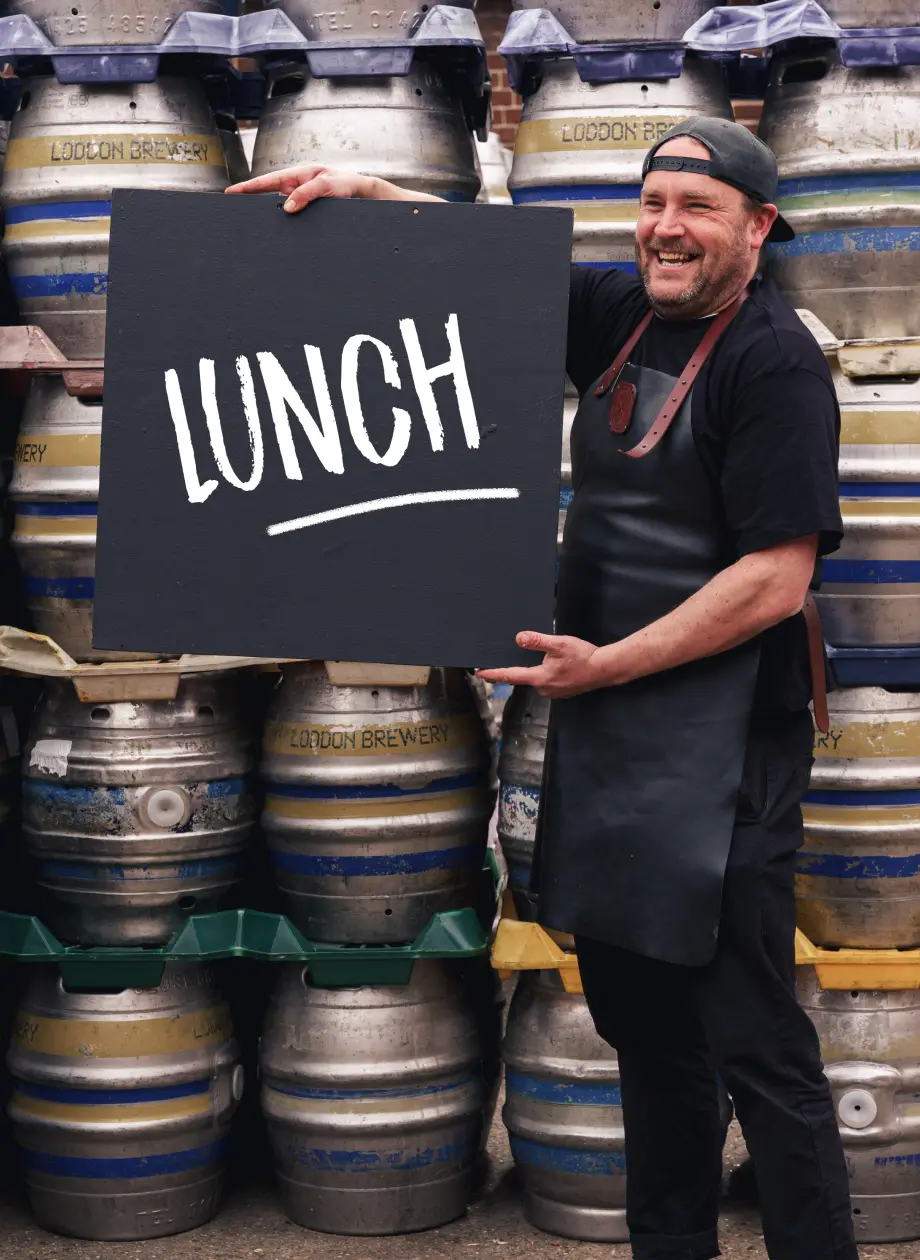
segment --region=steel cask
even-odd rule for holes
[[[674,125],[698,114],[733,118],[732,107],[719,65],[708,61],[688,62],[681,77],[663,81],[627,82],[599,85],[582,82],[572,60],[546,63],[540,88],[525,100],[509,186],[514,203],[563,205],[575,210],[574,261],[597,267],[615,266],[635,273],[635,238],[643,160],[648,149]]]
[[[480,188],[472,136],[468,130],[460,100],[436,65],[416,56],[408,76],[349,79],[311,78],[304,66],[287,66],[270,76],[268,95],[256,139],[252,165],[253,177],[297,163],[312,162],[383,178],[411,190],[434,194],[449,200],[474,202]]]
[[[266,0],[265,9],[276,8],[286,13],[304,34],[313,42],[354,42],[359,48],[381,41],[388,42],[408,39],[416,33],[430,5],[417,2],[389,7],[380,4],[378,0],[339,0],[335,6],[322,9],[312,0]],[[475,0],[452,0],[453,8],[474,9]]]
[[[92,0],[92,4],[82,0],[8,0],[6,7],[10,14],[21,14],[32,19],[54,45],[74,47],[96,45],[125,46],[160,43],[182,12],[219,13],[222,7],[217,0],[131,0],[130,4],[122,0]]]
[[[573,39],[580,43],[615,41],[681,41],[688,28],[716,5],[717,0],[637,0],[512,0],[512,10],[549,9]]]
[[[503,735],[499,769],[500,789],[498,831],[500,843],[508,865],[510,886],[519,918],[530,921],[536,920],[536,900],[529,890],[541,793],[550,706],[550,701],[541,697],[534,688],[516,687],[506,705],[503,720]]]
[[[779,56],[774,61],[759,134],[777,155],[780,178],[778,206],[798,235],[794,241],[770,247],[775,278],[794,307],[810,310],[839,337],[846,339],[920,336],[920,304],[915,300],[920,281],[920,151],[915,140],[920,131],[920,66],[866,70],[843,68],[836,51]]]
[[[828,15],[843,28],[881,28],[916,27],[920,21],[915,0],[822,0],[822,7]]]
[[[322,664],[286,666],[266,726],[262,766],[266,797],[263,823],[276,879],[292,920],[312,940],[350,943],[394,943],[414,940],[436,912],[475,905],[475,890],[485,851],[494,795],[489,786],[490,749],[472,693],[459,670],[433,670],[428,686],[415,688],[332,686]]]
[[[816,736],[816,762],[803,807],[806,841],[798,856],[796,882],[798,925],[815,944],[873,949],[920,946],[920,694],[871,688],[836,691],[831,698],[831,730]]]
[[[475,1006],[467,997],[457,970],[442,962],[417,962],[408,986],[322,989],[311,986],[304,967],[285,967],[269,1008],[261,1041],[260,1067],[262,1103],[286,1212],[298,1224],[332,1234],[385,1235],[437,1227],[462,1215],[467,1206],[472,1172],[479,1154],[491,1074],[483,1068],[484,1044]]]
[[[221,191],[229,183],[224,150],[201,82],[167,76],[150,83],[65,86],[46,76],[29,79],[13,122],[0,191],[4,220],[3,250],[23,322],[39,325],[71,360],[103,358],[111,198],[114,188],[137,187],[196,192]]]
[[[503,1050],[506,1073],[506,1100],[503,1112],[513,1156],[525,1190],[525,1215],[534,1226],[565,1237],[598,1242],[627,1241],[625,1138],[616,1052],[598,1036],[583,996],[565,993],[558,971],[522,972],[511,1005]]]
[[[184,675],[174,701],[80,704],[70,680],[49,680],[35,714],[23,757],[23,831],[26,844],[37,864],[39,886],[46,897],[49,926],[64,939],[82,944],[130,945],[164,943],[191,914],[214,910],[237,883],[256,812],[249,779],[255,760],[231,674]]]
[[[840,551],[824,561],[824,584],[818,597],[826,639],[838,647],[920,646],[920,571],[918,543],[920,536],[920,377],[895,377],[854,380],[835,369],[835,384],[841,409],[841,506],[846,534]]]
[[[916,1100],[920,1090],[920,992],[821,991],[813,968],[799,968],[798,998],[817,1027],[825,1068],[832,1090],[847,1161],[855,1231],[858,1244],[890,1242],[920,1238],[920,1120]]]
[[[40,1226],[61,1234],[103,1241],[133,1241],[175,1234],[205,1224],[217,1211],[230,1124],[244,1085],[228,1009],[215,990],[211,973],[201,966],[168,965],[158,988],[106,993],[66,992],[54,966],[31,969],[29,989],[16,1014],[7,1064],[14,1080],[8,1110],[20,1150],[33,1211]]]
[[[145,659],[142,654],[108,652],[91,647],[102,408],[98,401],[70,397],[60,376],[36,376],[32,380],[16,445],[9,494],[15,506],[15,522],[11,542],[23,576],[25,599],[35,630],[48,636],[77,661]]]

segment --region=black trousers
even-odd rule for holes
[[[626,1132],[627,1216],[635,1260],[705,1260],[719,1255],[717,1235],[724,1135],[719,1103],[719,1077],[728,1088],[756,1170],[766,1246],[772,1260],[856,1260],[846,1165],[814,1027],[796,1002],[794,984],[794,860],[803,837],[800,804],[811,769],[813,729],[809,714],[758,724],[751,736],[724,891],[717,955],[703,969],[663,963],[579,936],[576,942],[587,1001],[599,1034],[618,1051]]]

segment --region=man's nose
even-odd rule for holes
[[[679,208],[666,205],[656,225],[656,233],[661,236],[677,237],[683,235],[685,230]]]

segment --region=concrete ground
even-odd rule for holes
[[[629,1260],[629,1249],[557,1239],[531,1228],[524,1220],[504,1127],[496,1120],[490,1144],[491,1170],[490,1180],[465,1219],[437,1231],[395,1238],[371,1239],[314,1234],[291,1223],[284,1217],[266,1171],[249,1187],[231,1186],[216,1221],[201,1229],[178,1237],[133,1244],[104,1244],[76,1241],[49,1234],[34,1225],[22,1200],[11,1190],[0,1197],[0,1260],[257,1260],[419,1260],[443,1260],[464,1257],[482,1260]],[[723,1220],[722,1247],[726,1260],[767,1260],[756,1214],[728,1200]],[[863,1260],[920,1260],[920,1241],[896,1245],[867,1247],[862,1250]],[[743,1141],[733,1131],[727,1154],[727,1173],[744,1158]]]

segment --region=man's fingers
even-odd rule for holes
[[[283,209],[289,213],[297,213],[316,200],[336,195],[336,187],[326,172],[321,172],[292,190],[283,205]]]
[[[562,642],[562,637],[542,634],[528,631],[518,634],[516,641],[518,646],[527,650],[549,652],[559,647]]]
[[[543,676],[542,666],[532,668],[515,668],[477,671],[477,676],[487,682],[509,684],[513,686],[536,686],[538,682]]]
[[[291,193],[299,186],[315,178],[315,177],[326,168],[316,165],[297,168],[287,168],[283,170],[270,172],[230,186],[224,191],[228,193],[261,193],[276,192],[287,195]]]

